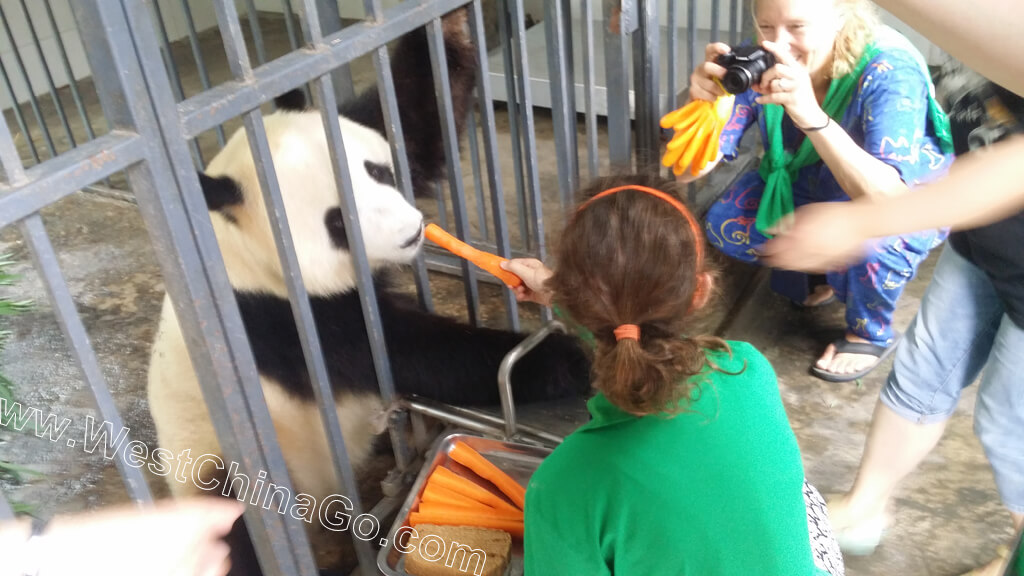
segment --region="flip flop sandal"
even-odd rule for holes
[[[834,373],[820,368],[815,364],[811,365],[810,370],[812,374],[828,382],[847,382],[859,379],[871,372],[895,350],[897,345],[902,338],[902,334],[896,333],[891,344],[887,347],[880,346],[868,343],[851,342],[842,337],[833,342],[837,354],[847,353],[876,356],[876,360],[872,364],[857,372],[842,374]]]

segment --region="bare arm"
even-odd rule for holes
[[[961,0],[876,0],[876,3],[916,29],[953,56],[981,74],[1012,91],[1024,95],[1024,37],[1018,27],[1009,23],[1024,21],[1024,4],[1017,0],[983,0],[972,2]]]
[[[861,218],[867,237],[876,237],[946,226],[963,229],[981,226],[1000,220],[1024,208],[1024,136],[1017,136],[1002,143],[965,155],[955,162],[946,178],[914,189],[911,193],[891,199],[871,210],[871,214]]]
[[[865,242],[872,238],[947,226],[960,229],[976,227],[999,221],[1024,209],[1024,136],[1018,136],[981,151],[969,154],[957,160],[945,178],[913,189],[904,195],[873,200],[865,199],[849,202],[819,203],[797,209],[794,226],[763,246],[764,257],[771,265],[783,268],[809,271],[832,270],[862,258]]]

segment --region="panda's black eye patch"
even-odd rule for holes
[[[364,163],[364,167],[367,173],[372,179],[378,183],[395,187],[396,183],[395,175],[390,167],[384,164],[379,164],[366,160]]]
[[[349,247],[344,220],[339,206],[328,210],[325,214],[325,225],[333,245],[337,248],[343,250],[348,250]]]

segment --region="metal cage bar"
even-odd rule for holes
[[[570,5],[562,0],[551,0],[546,3],[544,23],[547,42],[548,65],[552,105],[552,115],[558,176],[558,188],[563,211],[568,211],[573,203],[573,196],[579,185],[578,146],[576,138],[576,121],[575,86],[570,48],[572,44],[571,27],[564,24],[570,15]]]
[[[11,30],[8,17],[0,4],[0,21],[10,42],[13,55],[20,75],[28,94],[31,109],[40,129],[51,158],[57,155],[56,148],[48,127],[41,113],[38,100],[36,96],[15,37]],[[12,103],[15,107],[19,106],[17,99],[12,97]],[[31,133],[25,132],[26,139],[31,139]]]
[[[484,156],[487,166],[488,186],[491,196],[491,206],[494,229],[495,252],[506,259],[512,255],[506,211],[504,192],[498,159],[497,140],[495,125],[494,109],[490,84],[481,0],[474,0],[469,6],[469,17],[470,31],[477,50],[477,60],[480,66],[477,81],[477,93],[480,104],[481,122]],[[520,326],[517,301],[510,290],[502,290],[502,296],[504,300],[509,328],[518,331]]]
[[[192,52],[201,86],[203,90],[208,90],[211,86],[194,21],[189,0],[180,0],[180,2],[185,22],[190,47]],[[225,134],[222,126],[218,125],[215,129],[218,144],[222,147],[225,145]]]
[[[114,128],[136,126],[149,155],[147,164],[127,170],[164,274],[164,281],[184,333],[192,335],[185,341],[224,455],[238,463],[243,472],[255,478],[257,471],[265,472],[267,482],[290,489],[291,484],[259,384],[257,371],[220,253],[186,141],[181,132],[174,96],[162,59],[146,0],[125,0],[120,7],[98,0],[75,3],[76,16],[86,34],[93,69],[116,77],[97,84],[106,116]],[[244,517],[263,566],[274,573],[312,575],[316,571],[303,527],[295,520],[260,507],[247,507]]]
[[[512,33],[509,21],[510,17],[506,3],[502,2],[498,7],[498,24],[505,75],[507,110],[509,118],[509,129],[512,146],[513,172],[520,237],[525,250],[531,250],[532,240],[532,228],[528,219],[523,216],[527,213],[527,193],[524,178],[523,141],[520,128],[521,104],[521,96],[515,79],[522,74],[518,61],[511,49]]]
[[[592,0],[586,0],[581,3],[582,9],[583,74],[584,96],[584,108],[586,132],[586,142],[588,165],[588,175],[591,179],[596,178],[599,174],[597,114],[594,109],[595,94],[594,87],[595,69],[593,59],[594,49],[593,18]]]
[[[15,92],[6,68],[1,58],[0,60],[0,75],[3,79],[5,88],[12,106],[13,113],[21,134],[25,137],[32,158],[37,164],[40,160],[40,156],[31,136]]]
[[[28,29],[36,51],[42,64],[48,90],[54,105],[55,111],[68,139],[69,145],[73,148],[76,144],[75,139],[57,91],[53,76],[47,61],[40,42],[39,36],[36,29],[36,25],[28,10],[25,0],[19,0],[19,4],[22,11],[28,24]]]
[[[658,166],[660,142],[660,134],[657,123],[646,120],[657,118],[663,107],[660,96],[660,65],[659,52],[660,32],[658,20],[658,0],[639,0],[638,21],[638,31],[633,35],[634,75],[635,73],[634,90],[635,116],[638,120],[635,126],[636,141],[635,146],[636,167],[641,170],[653,168]]]
[[[451,91],[448,80],[449,73],[445,51],[442,25],[439,18],[434,20],[427,26],[427,37],[434,82],[434,90],[441,116],[440,124],[445,152],[447,170],[457,237],[467,242],[471,239],[462,174],[457,131]],[[461,259],[460,264],[464,281],[468,317],[471,324],[479,325],[481,319],[479,289],[472,264],[467,260]]]
[[[68,85],[78,112],[82,120],[87,137],[90,141],[96,137],[91,121],[84,106],[75,76],[68,57],[66,48],[55,17],[50,0],[44,0],[43,4],[45,9],[49,25],[58,48],[62,68],[68,80]]]
[[[628,7],[620,7],[619,2],[604,2],[604,31],[605,73],[607,102],[606,108],[609,112],[607,120],[609,162],[613,170],[628,170],[631,166],[631,139],[629,85],[629,46],[626,38],[632,31],[629,27]],[[620,25],[618,30],[610,29],[612,22],[616,21],[616,9],[622,9],[617,18]],[[628,4],[628,0],[622,0],[622,4]],[[621,111],[615,115],[611,111]]]

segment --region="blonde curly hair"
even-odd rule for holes
[[[832,0],[841,24],[840,28],[835,37],[833,52],[833,61],[831,73],[831,78],[839,78],[848,74],[854,70],[867,45],[874,39],[875,35],[881,24],[875,5],[869,0]],[[751,1],[751,12],[756,21],[757,0]]]

